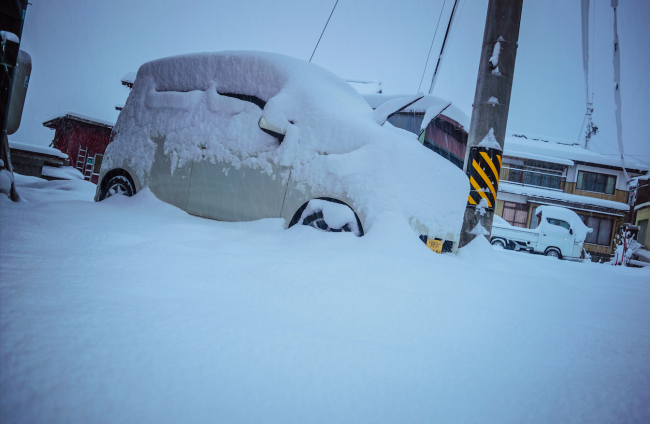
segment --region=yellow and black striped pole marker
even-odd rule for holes
[[[496,204],[496,200],[499,182],[499,175],[501,166],[502,152],[499,150],[475,146],[470,148],[468,160],[467,172],[471,186],[468,198],[468,205],[475,206],[483,199],[487,200],[488,209],[493,210]]]

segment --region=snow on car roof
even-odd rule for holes
[[[372,108],[352,86],[336,75],[314,64],[278,54],[244,51],[180,55],[152,61],[140,67],[132,90],[114,128],[114,139],[107,149],[104,163],[107,169],[128,163],[144,186],[157,147],[150,137],[164,136],[164,150],[172,157],[172,169],[190,161],[208,160],[234,166],[247,165],[272,175],[272,165],[291,167],[291,178],[307,184],[313,191],[334,194],[345,192],[354,203],[353,208],[362,208],[369,226],[382,210],[398,208],[414,227],[419,224],[428,227],[430,234],[451,240],[448,236],[457,233],[461,224],[469,186],[466,176],[454,165],[422,146],[411,133],[388,125],[380,126],[374,121]],[[262,116],[271,125],[286,132],[283,143],[261,131],[257,124]],[[288,178],[288,172],[278,177]]]
[[[421,99],[403,110],[406,112],[425,113],[427,109],[445,104],[449,101],[433,95],[423,95],[425,96]],[[452,104],[441,114],[459,123],[464,131],[469,131],[470,124],[470,120],[469,116],[456,106]],[[369,105],[374,109],[380,106],[384,103],[395,98],[404,97],[408,96],[409,94],[394,95],[378,94],[369,94],[364,96]]]
[[[546,205],[542,205],[537,207],[534,214],[537,215],[541,213],[543,217],[550,218],[554,218],[568,222],[576,237],[577,241],[582,242],[584,241],[588,233],[590,233],[594,230],[585,225],[580,217],[573,211],[565,207]]]
[[[64,153],[57,149],[45,146],[19,142],[14,140],[10,140],[8,141],[10,149],[22,150],[31,152],[44,154],[58,157],[63,159],[67,159],[68,155]]]
[[[507,132],[505,139],[505,148],[506,154],[510,151],[527,152],[533,154],[537,154],[576,161],[616,167],[621,168],[621,162],[619,158],[603,155],[584,148],[581,144],[575,141],[552,137],[542,136],[527,133],[515,132]],[[649,169],[647,166],[631,158],[625,158],[626,169],[645,171]]]

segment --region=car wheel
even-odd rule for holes
[[[500,247],[504,249],[507,247],[502,239],[493,239],[491,243],[493,246]]]
[[[115,175],[109,180],[103,193],[103,196],[100,200],[106,199],[115,195],[120,195],[133,196],[135,193],[135,189],[133,185],[129,179],[125,176],[121,175]]]
[[[358,218],[352,209],[342,202],[333,201],[322,199],[313,199],[302,209],[300,217],[297,221],[298,224],[306,225],[325,232],[351,232],[358,236],[364,235]]]
[[[558,249],[552,248],[550,248],[546,250],[545,255],[551,257],[555,257],[559,259],[561,259],[561,254]]]

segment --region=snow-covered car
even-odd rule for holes
[[[593,230],[585,225],[577,214],[569,209],[555,206],[537,206],[535,214],[540,222],[535,229],[529,229],[512,226],[500,217],[495,215],[490,240],[492,245],[519,251],[525,251],[566,259],[581,259],[585,257],[583,246],[586,236]]]
[[[456,249],[469,186],[466,176],[455,166],[421,145],[413,134],[386,123],[388,116],[421,97],[394,99],[374,110],[347,82],[319,66],[281,55],[257,52],[219,52],[183,55],[148,62],[139,69],[131,92],[117,122],[103,161],[95,200],[100,201],[117,193],[132,195],[148,186],[158,198],[198,216],[227,221],[243,221],[274,217],[283,217],[288,227],[297,224],[309,225],[327,231],[344,231],[362,235],[369,230],[382,212],[395,212],[402,215],[422,240],[435,239],[446,241]]]

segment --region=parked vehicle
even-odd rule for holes
[[[577,214],[569,209],[555,206],[540,206],[534,211],[539,221],[538,226],[534,229],[521,228],[512,226],[502,219],[495,216],[490,240],[492,245],[518,251],[526,251],[564,259],[585,259],[583,246],[586,235],[593,230],[585,225]]]
[[[452,164],[420,144],[413,134],[384,123],[391,114],[415,102],[422,96],[394,99],[373,110],[358,92],[342,79],[313,64],[280,55],[256,52],[222,52],[177,56],[146,63],[139,70],[131,92],[114,128],[113,137],[103,160],[95,200],[100,201],[118,193],[130,196],[147,187],[160,199],[198,216],[225,221],[241,221],[282,217],[288,227],[298,224],[309,225],[324,231],[364,234],[382,212],[400,213],[423,241],[448,241],[449,250],[456,251],[469,184],[464,174]]]

